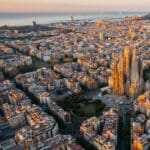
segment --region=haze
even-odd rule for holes
[[[110,11],[150,11],[150,0],[0,0],[0,12],[91,12]]]

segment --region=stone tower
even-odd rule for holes
[[[143,87],[143,73],[142,62],[139,57],[138,59],[137,57],[135,48],[134,50],[131,50],[127,47],[125,47],[124,52],[120,52],[119,57],[119,58],[117,61],[114,57],[113,59],[112,68],[112,75],[109,79],[109,84],[115,94],[121,95],[125,95],[124,94],[128,96],[133,97],[137,96],[141,91]]]

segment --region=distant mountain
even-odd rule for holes
[[[141,18],[145,20],[150,20],[150,13],[146,15]]]

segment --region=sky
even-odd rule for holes
[[[0,12],[92,12],[111,11],[150,11],[150,0],[0,0]]]

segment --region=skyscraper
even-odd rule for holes
[[[113,58],[112,67],[112,75],[109,79],[109,84],[115,94],[121,95],[125,95],[124,94],[131,97],[134,97],[142,91],[143,85],[143,72],[142,63],[140,58],[137,58],[136,52],[135,48],[134,50],[130,50],[127,46],[124,50],[124,52],[120,52],[119,57],[117,60],[114,56]]]

